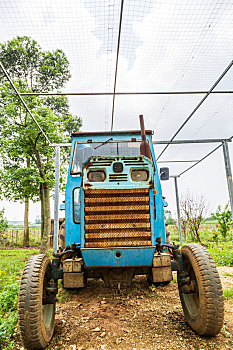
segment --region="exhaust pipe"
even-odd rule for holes
[[[149,144],[146,138],[146,134],[145,130],[143,114],[139,116],[140,122],[141,134],[142,140],[140,146],[140,154],[145,156],[150,159],[152,159],[152,157]]]

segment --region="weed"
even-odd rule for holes
[[[173,272],[173,281],[172,279],[171,283],[177,283],[177,274],[176,273],[174,274]]]
[[[233,277],[233,274],[231,273],[224,273],[224,276]]]
[[[209,344],[208,344],[211,350],[212,349],[216,349],[216,344],[213,342],[209,342]]]
[[[156,288],[156,286],[152,284],[152,285],[149,286],[149,289],[152,291],[150,292],[156,293],[158,288],[157,286]]]
[[[58,289],[57,298],[60,303],[67,303],[65,302],[69,301],[71,293],[67,289],[63,289],[63,287],[60,280],[58,282]]]

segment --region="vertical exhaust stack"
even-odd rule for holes
[[[152,159],[152,157],[149,144],[146,138],[146,134],[145,130],[143,114],[139,116],[140,122],[141,134],[142,140],[140,146],[140,154],[145,156],[149,158],[150,159]]]

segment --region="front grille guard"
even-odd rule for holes
[[[85,248],[120,247],[130,247],[151,246],[151,233],[150,214],[149,189],[90,189],[84,191],[85,203]]]

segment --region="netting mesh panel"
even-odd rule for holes
[[[111,118],[112,98],[111,96],[70,96],[69,98],[70,110],[72,113],[82,117],[83,122],[82,131],[96,131],[109,130],[109,126],[111,122]]]
[[[209,90],[233,58],[232,26],[233,20],[233,2],[229,0],[203,1],[163,0],[155,1],[125,0],[124,4],[116,91],[161,91]],[[117,0],[32,0],[0,0],[0,27],[1,43],[18,36],[29,36],[37,41],[44,50],[62,49],[68,57],[72,77],[63,91],[70,92],[113,92],[121,1]],[[138,114],[144,114],[147,129],[155,129],[154,140],[170,139],[202,98],[204,95],[186,96],[147,96],[116,96],[113,130],[139,129]],[[176,139],[221,138],[229,137],[233,135],[232,95],[211,95],[204,103],[178,135]],[[83,118],[83,131],[111,130],[112,96],[69,97],[71,112]],[[231,69],[216,89],[232,90],[233,86],[233,69]],[[188,146],[179,146],[179,153],[168,150],[173,148],[169,147],[161,159],[181,156],[181,150]],[[196,153],[192,151],[189,156],[195,158]],[[164,146],[159,146],[155,151],[162,150]],[[205,146],[201,146],[204,153],[206,150]],[[186,150],[183,156],[188,156]]]
[[[46,50],[62,49],[66,54],[70,63],[72,78],[67,87],[67,91],[106,91],[107,88],[112,90],[115,64],[115,54],[117,43],[119,16],[119,2],[114,0],[82,1],[69,0],[65,1],[59,0],[55,1],[49,0],[18,1],[10,0],[2,0],[0,3],[0,15],[2,26],[4,30],[1,41],[8,40],[16,36],[28,35],[37,41]]]
[[[204,1],[184,1],[180,0],[174,1],[144,1],[133,0],[125,2],[124,9],[124,18],[122,30],[121,46],[122,50],[119,62],[119,78],[117,88],[121,90],[192,89],[208,89],[232,59],[233,44],[231,39],[232,33],[233,3],[228,0],[214,1],[210,0]]]
[[[148,129],[154,130],[154,139],[159,140],[168,140],[173,136],[174,132],[186,118],[189,113],[196,105],[200,99],[200,95],[180,95],[172,96],[158,95],[154,96],[148,95],[141,95],[137,96],[116,96],[115,120],[114,129],[120,130],[138,128],[139,126],[139,120],[138,118],[139,114],[144,114],[145,124]]]

